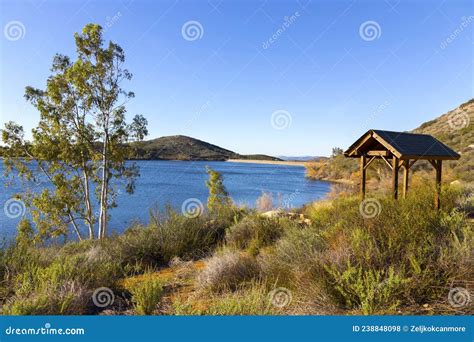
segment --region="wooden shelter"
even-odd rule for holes
[[[435,204],[436,208],[440,208],[440,196],[442,169],[442,160],[456,160],[460,158],[460,155],[431,135],[409,133],[378,130],[369,130],[347,149],[344,153],[345,157],[356,158],[360,158],[360,175],[361,173],[360,192],[363,199],[366,193],[366,171],[369,165],[377,158],[384,160],[392,171],[392,180],[393,198],[398,199],[398,175],[401,167],[404,172],[403,197],[405,197],[408,190],[409,170],[418,160],[428,160],[436,171],[436,190]]]

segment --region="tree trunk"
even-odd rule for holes
[[[87,224],[89,232],[89,239],[94,239],[93,218],[92,207],[90,199],[89,173],[88,172],[86,167],[87,167],[86,163],[83,164],[84,186],[86,210]]]
[[[99,240],[105,237],[107,225],[107,213],[108,191],[108,177],[109,172],[108,167],[108,132],[107,128],[104,131],[103,151],[102,160],[102,182],[100,200],[99,230]],[[106,119],[104,125],[107,127],[108,123]]]
[[[68,215],[70,219],[74,229],[78,237],[79,241],[82,241],[83,239],[80,233],[80,231],[76,223],[72,214],[70,212]]]

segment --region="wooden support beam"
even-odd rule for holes
[[[399,164],[399,160],[397,157],[393,156],[392,161],[392,185],[393,197],[394,199],[398,199],[398,180]]]
[[[392,166],[388,160],[383,156],[380,157],[386,162],[386,164],[390,167],[388,168],[392,169]],[[395,158],[395,156],[392,157]]]
[[[404,179],[403,194],[403,198],[406,198],[408,190],[409,174],[410,162],[411,161],[407,160],[403,162],[404,174]]]
[[[410,161],[408,167],[409,169],[420,159],[414,159],[410,164]]]
[[[387,157],[391,155],[392,154],[388,151],[384,150],[372,150],[374,151],[369,151],[368,150],[367,155],[372,156],[385,156]]]
[[[370,158],[365,164],[364,168],[367,169],[368,167],[372,162],[372,161],[376,159],[376,156],[374,156]]]
[[[362,199],[366,198],[365,197],[366,191],[366,167],[365,169],[366,163],[366,158],[363,154],[360,159],[360,171],[361,175],[360,184],[360,194]]]
[[[441,190],[442,178],[442,160],[439,160],[435,162],[436,164],[436,184],[435,203],[435,208],[439,210],[441,206],[440,199]]]
[[[428,160],[432,166],[433,166],[436,171],[437,169],[437,160]]]

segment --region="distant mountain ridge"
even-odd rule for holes
[[[166,136],[151,140],[133,143],[131,145],[133,152],[128,159],[147,160],[171,160],[216,161],[224,161],[230,159],[244,159],[267,160],[281,160],[278,158],[262,154],[248,155],[243,155],[207,142],[187,136],[178,135]]]
[[[321,156],[279,156],[277,157],[285,161],[318,161],[322,159],[327,159],[327,157]]]

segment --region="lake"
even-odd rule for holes
[[[222,173],[224,180],[224,184],[233,200],[236,204],[254,207],[257,199],[264,192],[272,193],[274,200],[274,204],[290,208],[299,207],[309,202],[323,198],[330,191],[331,183],[305,179],[305,169],[301,166],[293,166],[262,164],[227,162],[167,161],[138,161],[141,175],[136,183],[135,193],[130,195],[122,191],[118,197],[118,207],[110,211],[111,217],[109,227],[109,232],[123,232],[133,221],[148,222],[150,208],[163,208],[168,204],[177,210],[182,211],[183,203],[191,206],[199,200],[205,208],[208,192],[204,182],[207,180],[206,165]],[[4,188],[3,166],[0,160],[0,171],[2,175],[2,190],[0,194],[0,202],[2,206],[0,213],[0,238],[11,238],[16,233],[16,226],[21,218],[21,207],[19,213],[12,213],[14,203],[8,202],[15,193],[21,192],[23,184],[15,182],[8,188]],[[35,185],[39,190],[48,184]]]

